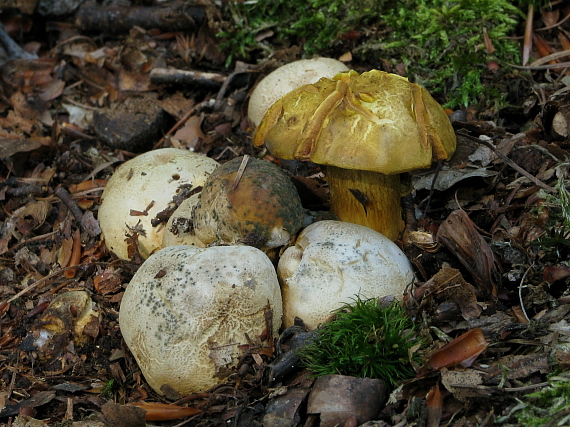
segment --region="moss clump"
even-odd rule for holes
[[[335,318],[320,329],[314,342],[300,351],[302,363],[317,376],[332,374],[348,375],[358,377],[379,378],[391,385],[415,375],[410,359],[409,351],[422,342],[417,333],[413,321],[407,316],[403,307],[398,301],[386,306],[378,299],[361,300],[358,296],[353,304],[347,304],[336,313]]]
[[[311,55],[325,50],[346,31],[370,24],[379,19],[386,9],[385,5],[392,3],[385,0],[362,0],[355,2],[348,0],[258,0],[251,2],[243,2],[231,1],[227,2],[224,14],[228,22],[218,35],[224,38],[222,48],[228,52],[230,60],[234,58],[246,58],[253,50],[260,50],[268,54],[272,53],[272,46],[259,39],[259,35],[269,29],[276,35],[272,41],[273,45],[288,44],[302,44],[306,54]]]
[[[342,37],[354,30],[360,35],[357,46],[349,46],[358,61],[365,61],[376,67],[386,61],[405,64],[408,77],[447,101],[447,106],[464,106],[478,102],[483,93],[488,99],[504,96],[484,82],[488,62],[516,63],[519,59],[519,43],[509,38],[525,15],[510,0],[402,0],[394,2],[367,0],[356,2],[344,0],[258,0],[254,2],[228,2],[225,13],[227,21],[219,36],[224,38],[222,46],[231,58],[248,58],[253,51],[267,56],[273,52],[273,46],[301,45],[306,55],[321,54],[334,54],[334,48],[343,44]],[[496,51],[490,53],[485,47],[484,30]],[[275,35],[268,39],[258,37],[268,29]]]
[[[383,56],[401,59],[406,66],[408,76],[414,81],[421,84],[433,93],[441,93],[447,100],[447,105],[452,107],[460,105],[466,106],[477,101],[484,92],[484,75],[487,70],[487,64],[492,61],[515,63],[519,61],[519,44],[507,37],[514,34],[514,29],[524,14],[508,0],[461,0],[457,1],[439,0],[405,0],[400,2],[401,6],[385,16],[387,26],[393,29],[389,39],[382,42]],[[484,30],[495,51],[490,52],[485,45]],[[487,97],[499,94],[487,93]]]

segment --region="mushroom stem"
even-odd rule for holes
[[[331,166],[326,166],[326,174],[329,185],[331,211],[342,221],[363,225],[373,229],[383,234],[392,240],[397,240],[404,227],[402,217],[400,199],[401,195],[399,174],[387,175],[369,171],[352,170]]]

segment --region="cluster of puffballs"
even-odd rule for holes
[[[275,163],[246,156],[234,159],[222,165],[208,157],[185,150],[166,148],[144,153],[122,164],[111,177],[103,194],[98,216],[106,245],[117,257],[127,260],[137,251],[145,260],[128,285],[121,302],[119,321],[122,334],[148,383],[157,393],[164,394],[164,384],[183,395],[205,391],[224,381],[226,376],[237,364],[244,345],[260,342],[261,336],[278,336],[280,330],[293,325],[298,316],[310,330],[316,328],[330,317],[332,312],[359,295],[367,298],[391,295],[400,298],[413,279],[413,270],[405,255],[389,238],[365,226],[340,221],[326,220],[310,223],[295,187],[288,176]],[[304,60],[281,67],[260,82],[251,97],[249,113],[252,124],[258,126],[269,107],[291,89],[347,70],[345,65],[335,60],[322,58],[318,60]],[[189,195],[171,215],[167,223],[156,220],[158,214],[176,205],[173,200],[184,192]]]

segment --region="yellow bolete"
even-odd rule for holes
[[[288,93],[269,109],[253,136],[254,146],[265,145],[274,156],[285,159],[308,160],[324,166],[329,184],[331,210],[340,220],[367,226],[384,234],[392,240],[397,239],[403,228],[400,200],[400,173],[430,167],[433,161],[449,159],[456,149],[456,137],[446,113],[424,87],[408,82],[407,78],[376,70],[360,74],[354,71],[338,74],[331,79],[323,78],[316,83],[300,87]]]
[[[283,96],[292,90],[303,85],[317,82],[321,77],[332,77],[340,72],[344,72],[349,70],[347,66],[341,62],[332,58],[317,57],[317,58],[298,60],[284,65],[278,68],[262,79],[252,92],[248,106],[248,116],[251,122],[254,126],[258,126],[269,108]]]

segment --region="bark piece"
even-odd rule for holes
[[[310,390],[309,388],[300,387],[287,390],[286,394],[277,397],[269,402],[266,408],[266,413],[263,419],[263,425],[267,427],[292,427],[297,426],[301,422],[300,413],[300,408],[305,401]]]
[[[331,427],[344,424],[351,417],[356,417],[359,424],[375,419],[384,406],[387,397],[385,383],[379,379],[361,378],[339,375],[325,375],[317,379],[309,396],[307,410],[308,414],[320,414],[320,427]]]
[[[106,402],[101,409],[107,426],[144,427],[146,426],[145,419],[145,415],[146,411],[144,409],[134,406],[126,405],[122,405],[112,402]]]
[[[463,210],[456,210],[451,213],[441,225],[438,231],[437,237],[439,241],[449,249],[472,275],[475,283],[480,290],[495,297],[497,296],[497,287],[495,278],[499,276],[496,268],[495,257],[489,245],[478,232],[468,215]]]
[[[164,124],[165,116],[164,112],[156,103],[149,99],[141,97],[132,97],[127,99],[124,103],[117,103],[114,107],[104,110],[95,112],[93,120],[93,126],[96,133],[111,147],[129,151],[138,152],[143,151],[151,147],[154,141],[158,139]]]
[[[474,328],[466,332],[444,346],[431,355],[429,359],[426,363],[420,370],[418,374],[421,378],[431,372],[437,371],[447,367],[451,367],[456,365],[460,365],[464,367],[469,367],[480,354],[488,347],[489,343],[484,337],[482,329],[478,328]]]

